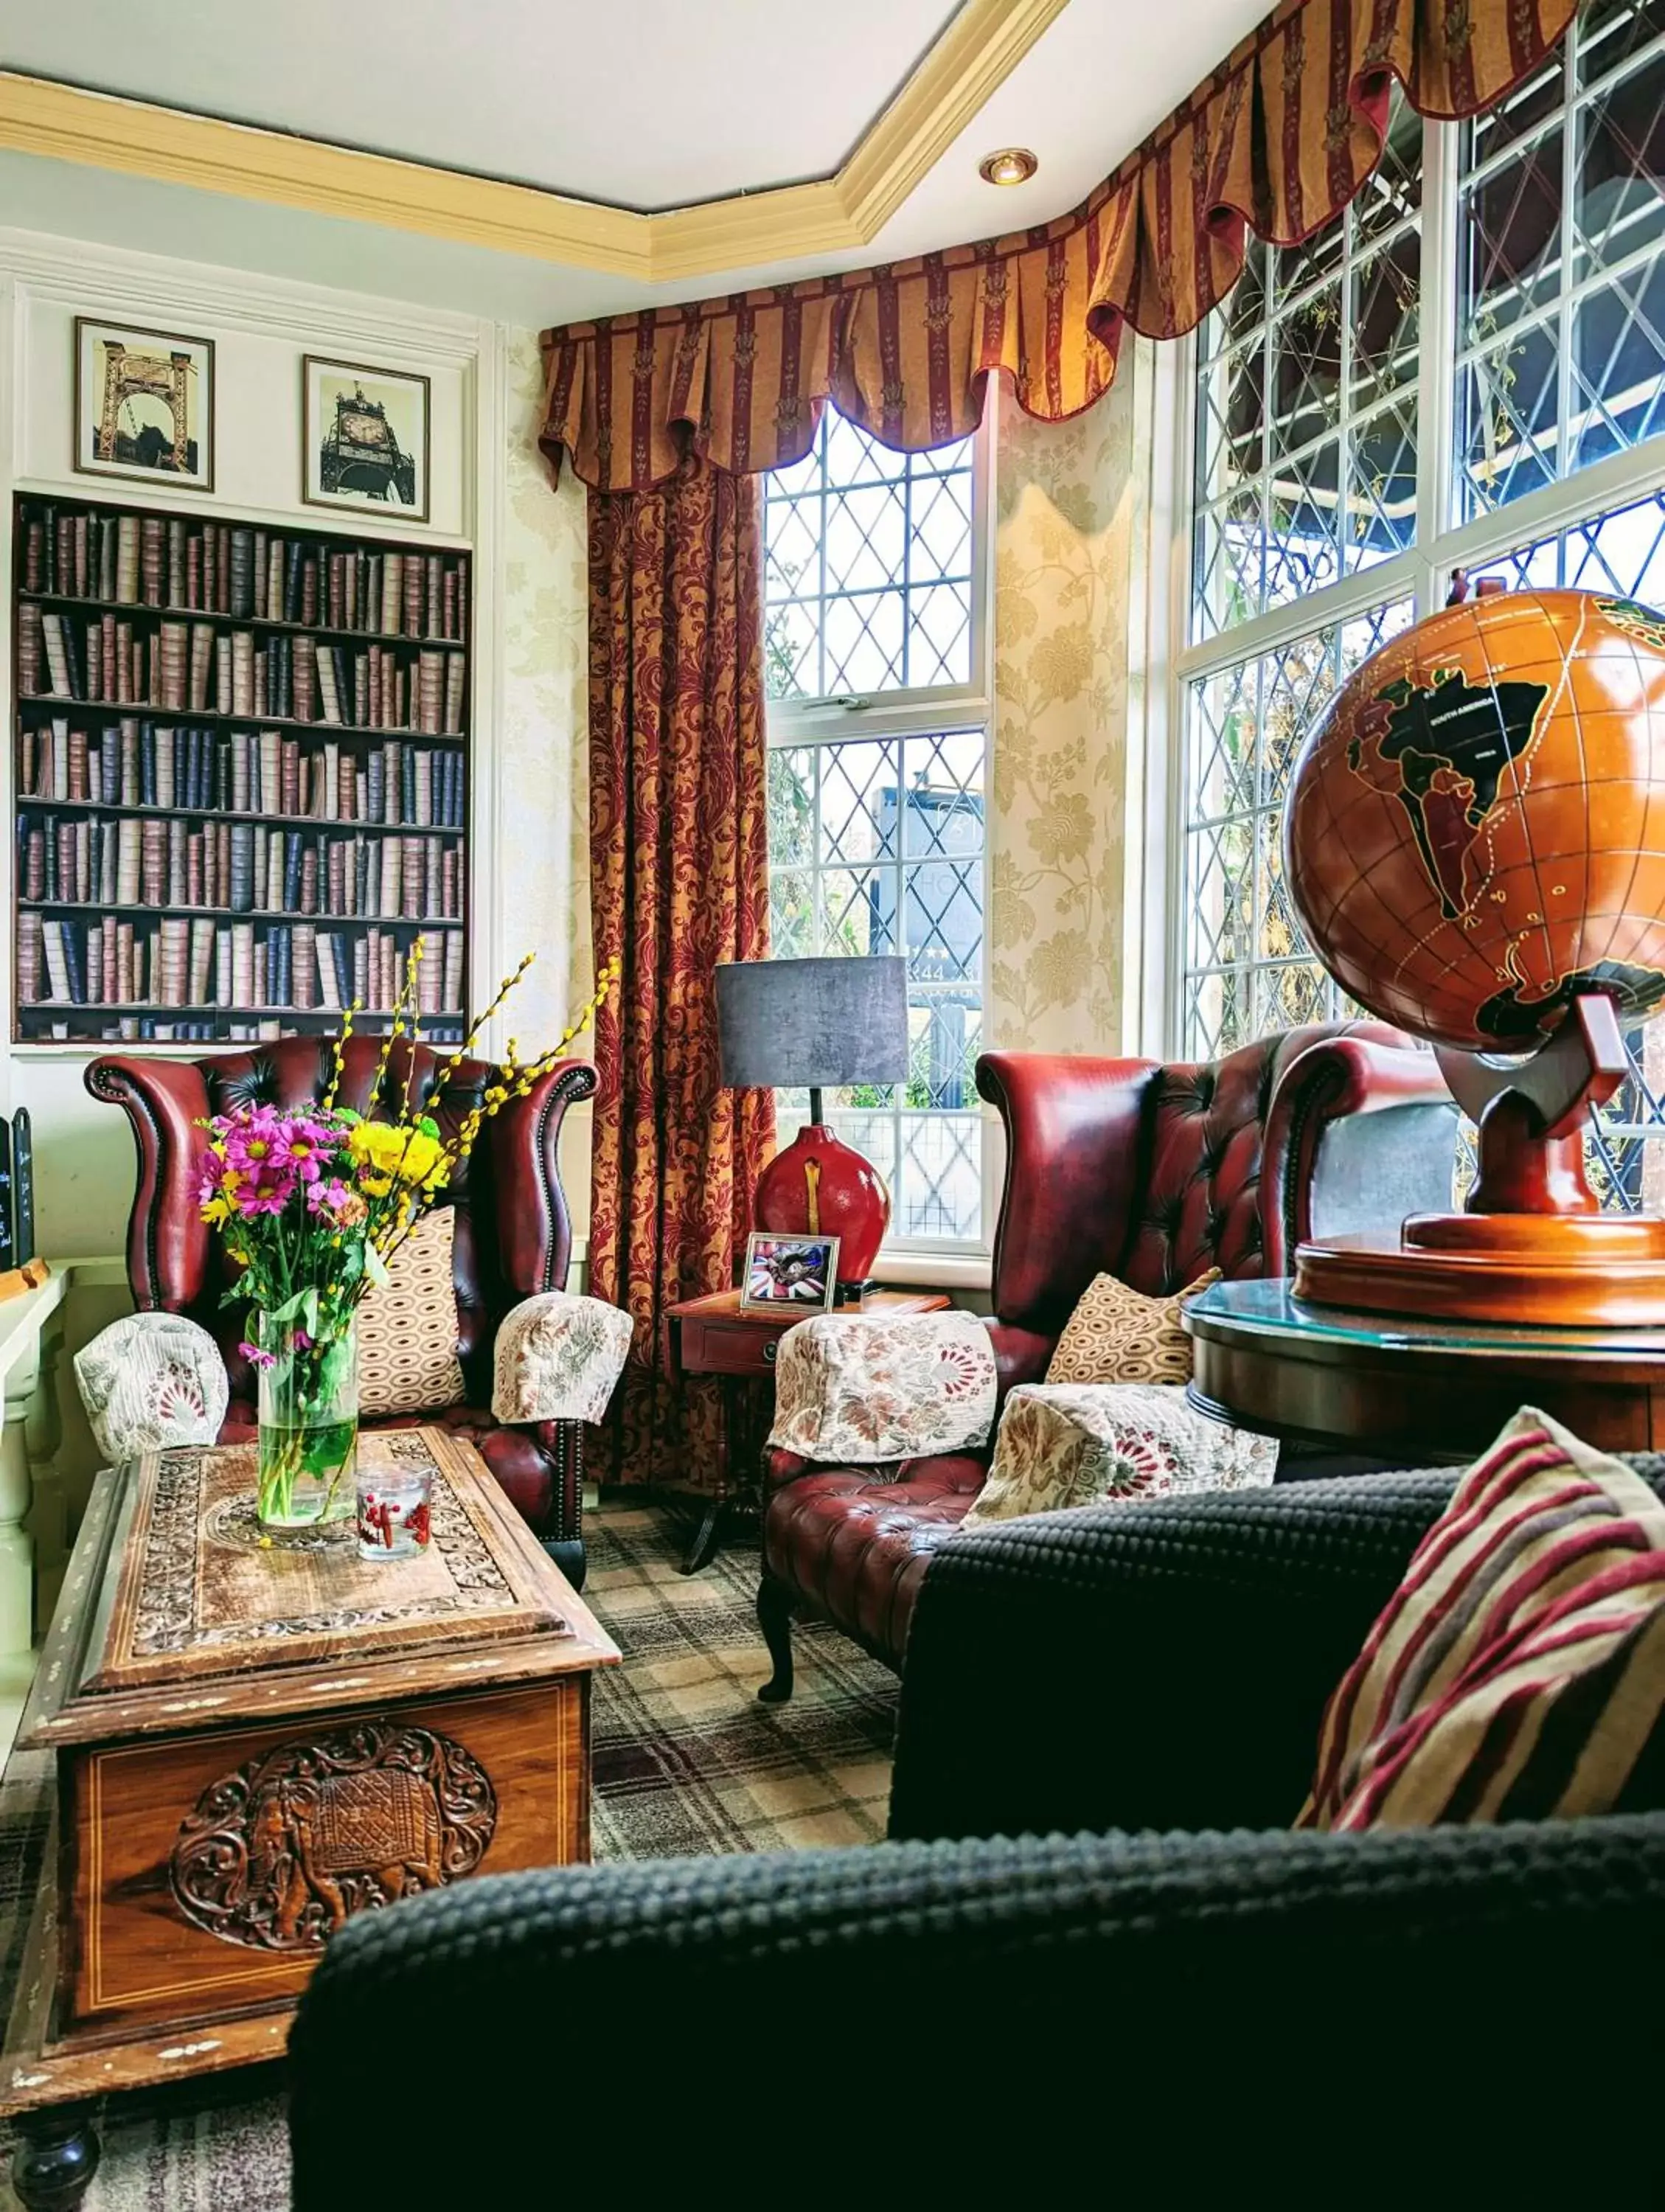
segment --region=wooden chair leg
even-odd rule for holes
[[[756,1601],[757,1618],[773,1664],[773,1676],[757,1691],[758,1700],[772,1705],[785,1702],[792,1697],[793,1684],[793,1662],[791,1629],[793,1600],[787,1587],[766,1572],[760,1578]]]
[[[71,2212],[81,2204],[100,2164],[100,2146],[89,2112],[82,2107],[30,2113],[21,2118],[10,2176],[13,2191],[27,2212]]]

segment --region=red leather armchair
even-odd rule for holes
[[[1449,1204],[1455,1109],[1432,1058],[1385,1026],[1356,1024],[1294,1030],[1203,1066],[1000,1052],[978,1060],[978,1090],[1000,1109],[1006,1133],[1006,1182],[994,1249],[991,1321],[1002,1401],[1011,1386],[1042,1378],[1058,1334],[1091,1278],[1108,1271],[1148,1295],[1168,1295],[1215,1267],[1230,1279],[1285,1274],[1303,1238],[1379,1226]],[[775,1671],[759,1697],[777,1703],[792,1693],[791,1621],[795,1613],[829,1620],[891,1667],[900,1668],[914,1600],[933,1552],[956,1530],[986,1479],[988,1449],[903,1462],[896,1481],[878,1481],[876,1468],[817,1466],[782,1450],[765,1453],[763,1571],[756,1605]],[[1306,1473],[1338,1471],[1315,1462]]]
[[[486,1124],[451,1188],[441,1199],[456,1210],[453,1271],[458,1308],[459,1355],[469,1390],[464,1405],[419,1418],[455,1431],[473,1445],[521,1514],[575,1586],[583,1581],[581,1424],[565,1422],[500,1427],[489,1413],[495,1334],[509,1310],[523,1298],[566,1284],[571,1228],[558,1168],[559,1131],[568,1105],[594,1092],[597,1076],[586,1061],[561,1062]],[[299,1036],[196,1060],[105,1055],[90,1062],[84,1079],[93,1097],[124,1108],[137,1140],[139,1179],[126,1242],[130,1284],[137,1306],[185,1313],[213,1334],[227,1361],[232,1398],[222,1437],[233,1442],[253,1434],[255,1378],[237,1350],[246,1319],[240,1307],[220,1304],[228,1278],[220,1245],[199,1218],[197,1164],[204,1143],[197,1122],[242,1102],[296,1106],[317,1103],[330,1085],[334,1039]],[[495,1074],[491,1066],[397,1043],[391,1064],[392,1087],[401,1098],[410,1060],[410,1096],[451,1134]],[[365,1112],[380,1046],[377,1038],[353,1036],[347,1048],[340,1103]],[[396,1418],[371,1426],[412,1426],[412,1419]]]

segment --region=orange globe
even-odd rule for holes
[[[1644,1013],[1665,999],[1665,616],[1626,599],[1565,589],[1485,596],[1423,620],[1376,653],[1340,687],[1297,758],[1285,818],[1285,868],[1296,906],[1315,952],[1343,988],[1372,1013],[1435,1043],[1504,1053],[1528,1051],[1555,1030],[1577,991],[1605,988],[1626,1014]]]

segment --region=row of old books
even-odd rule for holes
[[[112,614],[82,617],[58,614],[26,600],[20,608],[17,655],[19,696],[231,715],[264,716],[362,728],[410,730],[427,734],[461,734],[467,676],[465,655],[444,647],[348,647],[281,635],[261,643],[252,630],[220,631],[210,623],[165,619],[148,632]]]
[[[226,911],[397,919],[462,919],[465,884],[461,849],[454,842],[410,836],[284,832],[247,823],[207,823],[193,830],[179,814],[167,819],[82,816],[64,820],[50,814],[19,816],[17,880],[27,903],[168,907]]]
[[[239,525],[28,501],[23,506],[23,586],[30,592],[410,637],[464,638],[469,594],[468,556],[325,544]]]
[[[218,734],[211,730],[128,717],[89,734],[62,716],[21,729],[19,739],[19,798],[97,805],[181,809],[191,813],[256,813],[460,830],[465,825],[465,765],[461,751],[392,738],[367,751],[289,738],[275,729]]]
[[[183,1020],[130,1016],[107,1019],[90,1018],[83,1012],[72,1025],[70,1021],[41,1018],[41,1008],[26,1010],[26,1027],[29,1041],[113,1043],[152,1042],[251,1042],[276,1040],[285,1033],[285,1019],[275,1014],[252,1022],[217,1017],[208,1020]],[[424,1023],[423,1039],[434,1045],[461,1044],[464,1032],[462,1018],[438,1019]],[[362,1027],[370,1033],[387,1028],[387,1018],[370,1016],[363,1018]]]
[[[409,957],[411,934],[376,929],[353,939],[308,922],[222,925],[204,918],[170,917],[146,925],[109,915],[85,923],[25,913],[19,917],[18,989],[24,1006],[219,1007],[252,1014],[264,1008],[335,1009],[355,1004],[372,1012],[391,1010]],[[447,931],[419,966],[419,1006],[424,1015],[461,1012],[464,941],[460,931]]]

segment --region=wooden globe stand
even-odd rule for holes
[[[1296,1254],[1295,1296],[1316,1304],[1434,1318],[1612,1328],[1658,1325],[1665,1319],[1665,1218],[1604,1213],[1583,1170],[1583,1132],[1589,1110],[1611,1097],[1629,1073],[1614,1003],[1605,992],[1577,995],[1561,1029],[1531,1057],[1511,1065],[1445,1048],[1436,1054],[1455,1097],[1479,1129],[1479,1172],[1462,1212],[1414,1215],[1403,1223],[1399,1239],[1358,1235],[1301,1244]]]

